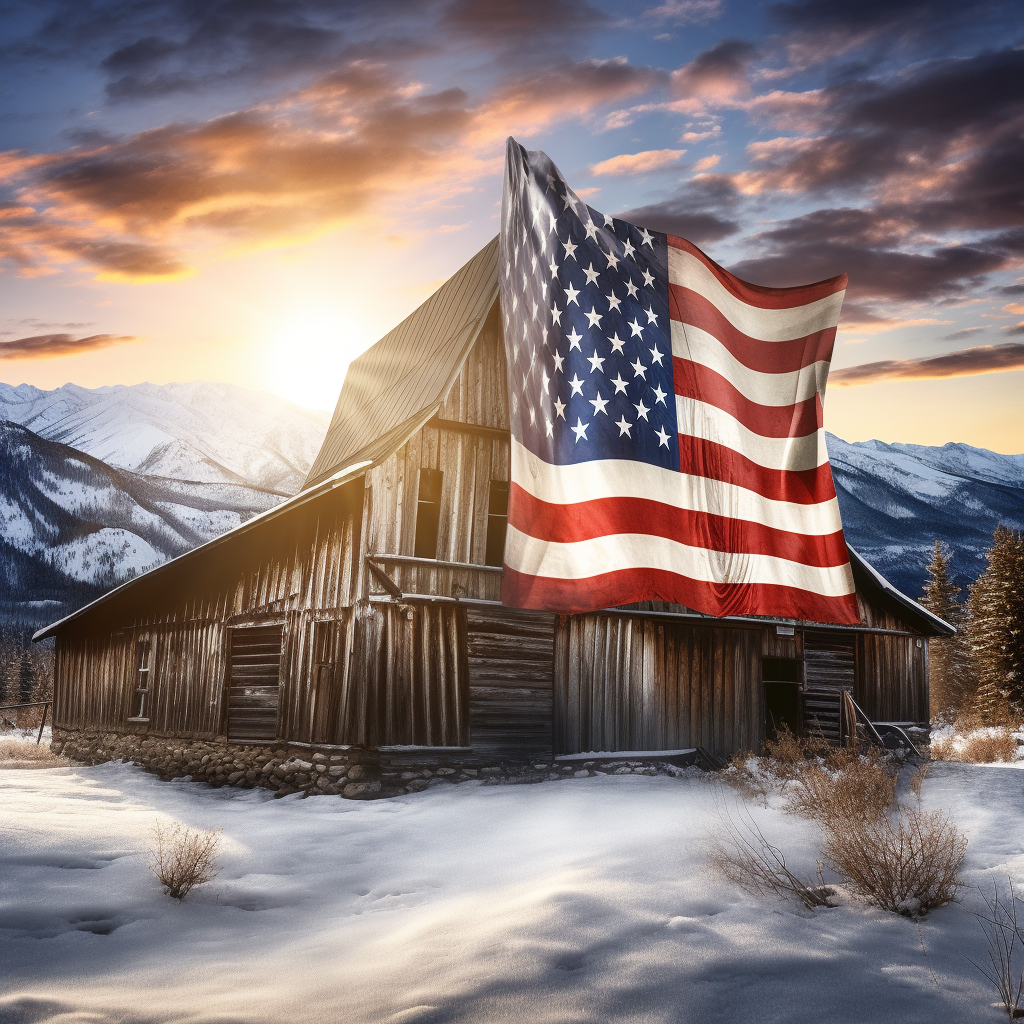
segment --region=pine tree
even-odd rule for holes
[[[931,717],[935,720],[952,717],[974,704],[976,682],[964,635],[966,623],[965,609],[959,599],[961,589],[954,581],[950,573],[950,551],[938,539],[935,543],[932,561],[927,567],[928,577],[922,597],[922,604],[957,630],[953,637],[933,639],[929,643],[929,676]]]
[[[33,669],[29,656],[29,651],[25,648],[22,652],[19,670],[19,687],[18,700],[22,703],[32,702],[35,683]]]
[[[995,723],[1024,717],[1024,533],[1001,525],[995,531],[992,547],[987,552],[987,567],[970,589],[969,606],[969,646],[978,681],[977,710],[987,722]]]

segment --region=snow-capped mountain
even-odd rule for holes
[[[14,423],[0,421],[0,617],[38,623],[54,619],[121,582],[222,533],[281,500],[280,495],[244,485],[172,481],[119,470],[61,443],[49,441]]]
[[[120,385],[90,389],[71,384],[47,392],[26,384],[15,386],[0,383],[0,419],[23,425],[43,438],[68,445],[118,469],[175,480],[248,485],[287,496],[299,489],[322,441],[329,419],[328,413],[304,409],[268,393],[256,393],[228,384],[194,382],[188,383]]]
[[[849,443],[828,434],[828,447],[847,540],[896,586],[914,598],[920,594],[936,538],[947,543],[954,553],[953,566],[961,587],[976,578],[985,565],[984,552],[990,545],[997,524],[1024,530],[1024,455],[1003,455],[957,442],[938,447],[873,441]]]

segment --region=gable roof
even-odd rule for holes
[[[445,396],[477,338],[498,293],[498,241],[496,236],[407,318],[350,364],[325,440],[303,486],[310,487],[346,466],[396,449],[432,415]]]

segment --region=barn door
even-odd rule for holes
[[[552,709],[554,621],[550,614],[497,609],[469,608],[467,613],[470,743],[474,750],[497,755],[550,757],[552,752]]]
[[[235,628],[230,631],[230,660],[227,707],[227,739],[232,740],[271,740],[277,737],[280,665],[282,650],[282,627],[278,625]]]
[[[839,744],[843,739],[842,691],[853,692],[855,676],[855,639],[851,634],[806,632],[804,638],[804,683],[803,702],[805,732],[812,734],[819,734],[830,743]]]

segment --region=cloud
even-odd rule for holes
[[[740,196],[727,176],[704,174],[685,182],[670,198],[626,211],[619,215],[629,221],[656,230],[680,236],[699,244],[706,244],[732,235],[740,230],[740,224],[730,216],[736,207]]]
[[[943,336],[943,339],[948,341],[965,339],[985,330],[983,327],[970,327],[955,331],[949,334]]]
[[[0,342],[0,359],[41,359],[68,356],[100,349],[123,343],[142,340],[134,336],[121,336],[109,334],[99,334],[76,339],[72,335],[63,333],[32,336]]]
[[[595,175],[620,175],[639,174],[668,168],[677,163],[686,150],[661,149],[645,151],[633,154],[623,154],[605,160],[591,166],[590,172]]]
[[[983,346],[937,356],[915,359],[878,361],[834,371],[829,376],[830,383],[845,386],[874,383],[887,380],[913,380],[943,378],[1024,369],[1024,342]]]
[[[668,0],[657,7],[649,8],[643,12],[642,18],[660,23],[668,22],[678,24],[705,23],[720,15],[722,6],[722,0]]]
[[[692,98],[703,103],[720,103],[731,100],[750,91],[745,73],[760,51],[752,44],[738,39],[726,39],[698,55],[695,59],[672,73],[671,85],[673,94],[680,99]]]

